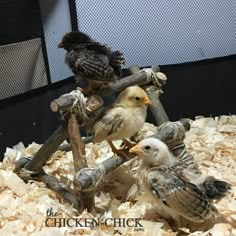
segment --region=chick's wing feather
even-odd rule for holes
[[[81,74],[85,76],[94,80],[106,81],[113,80],[113,76],[114,70],[109,64],[109,60],[108,55],[100,53],[101,50],[98,52],[94,50],[90,50],[87,46],[88,45],[78,45],[72,50],[68,52],[66,57],[66,61],[69,66],[75,74]]]
[[[153,167],[149,172],[147,176],[147,181],[150,188],[154,195],[156,195],[165,205],[174,210],[179,214],[192,221],[197,222],[203,222],[211,216],[217,214],[217,209],[211,204],[206,196],[194,185],[181,179],[181,178],[171,173],[164,172],[159,170]]]
[[[114,133],[118,133],[124,126],[127,118],[125,109],[121,107],[114,107],[106,112],[106,113],[95,125],[93,129],[94,133],[94,140],[97,142],[104,140]]]
[[[118,51],[113,51],[108,47],[97,42],[86,43],[87,46],[86,47],[87,49],[95,52],[100,55],[100,58],[103,54],[103,60],[107,61],[106,62],[105,65],[111,70],[113,70],[109,73],[114,73],[119,77],[121,77],[122,73],[121,66],[123,64],[125,64],[125,60],[124,55],[122,52]]]
[[[106,63],[106,56],[100,55],[94,55],[90,53],[86,53],[88,54],[84,54],[76,60],[75,65],[75,66],[78,72],[79,71],[83,72],[84,75],[88,76],[92,76],[94,80],[107,80],[113,76],[113,68]]]

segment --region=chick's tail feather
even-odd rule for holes
[[[111,53],[110,58],[110,64],[113,66],[120,66],[120,65],[125,63],[125,61],[123,53],[122,53],[119,51],[115,51]]]
[[[210,199],[215,200],[219,200],[226,196],[227,194],[231,189],[231,185],[228,183],[224,181],[218,180],[211,176],[208,176],[203,183],[199,186],[202,190],[207,196]]]
[[[122,76],[122,72],[121,65],[124,64],[125,64],[125,60],[123,55],[124,54],[119,51],[115,51],[111,53],[110,58],[110,64],[114,69],[114,73],[117,77],[119,80]]]

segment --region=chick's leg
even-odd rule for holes
[[[136,144],[134,144],[129,141],[125,139],[123,139],[122,142],[121,146],[119,146],[123,148],[121,149],[125,149],[124,150],[128,148],[129,149],[130,149]]]
[[[108,140],[107,142],[108,142],[111,148],[113,153],[120,156],[125,157],[127,159],[129,159],[128,155],[123,151],[125,150],[118,149],[116,148],[112,142],[113,141]]]

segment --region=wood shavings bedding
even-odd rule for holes
[[[14,167],[14,161],[25,155],[29,156],[33,156],[41,146],[34,143],[25,148],[23,144],[20,143],[12,148],[7,148],[3,162],[0,162],[0,235],[31,235],[35,236],[48,235],[95,235],[99,236],[118,235],[137,235],[162,236],[177,235],[165,220],[160,218],[151,203],[145,200],[145,196],[138,197],[130,201],[126,201],[125,196],[130,188],[135,182],[135,171],[137,167],[137,161],[133,160],[119,168],[105,178],[95,198],[98,214],[94,219],[99,219],[100,225],[97,227],[70,227],[66,226],[58,227],[47,227],[46,219],[49,217],[50,210],[57,214],[57,217],[66,219],[78,217],[91,219],[92,215],[85,211],[80,215],[77,214],[76,210],[62,199],[55,193],[45,187],[43,183],[32,181],[25,183],[12,171]],[[186,227],[180,229],[183,235],[190,235],[194,236],[201,235],[210,236],[208,235],[219,236],[236,235],[236,123],[236,116],[223,116],[214,118],[198,118],[192,122],[190,131],[186,135],[185,143],[189,151],[195,158],[204,173],[226,181],[232,184],[232,192],[220,201],[215,203],[215,205],[222,215],[222,220],[216,220],[210,228],[203,224],[194,230]],[[62,174],[72,181],[74,173],[72,159],[72,152],[67,152],[57,151],[44,168],[47,173],[60,179]],[[87,159],[90,167],[113,155],[105,141],[103,143],[96,145],[89,143],[86,147]],[[104,220],[115,217],[124,218],[143,218],[140,222],[143,227],[114,227],[112,224],[109,228],[104,224]]]

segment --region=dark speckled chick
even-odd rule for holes
[[[92,93],[96,89],[100,89],[108,86],[110,82],[113,82],[120,78],[121,78],[121,67],[125,62],[123,55],[120,51],[113,51],[108,47],[97,42],[93,40],[87,35],[81,32],[77,31],[73,31],[68,33],[63,36],[62,41],[58,45],[59,48],[63,48],[67,51],[65,60],[69,67],[73,72],[76,76],[76,80],[87,80],[88,84],[87,88],[83,89],[87,94]]]

